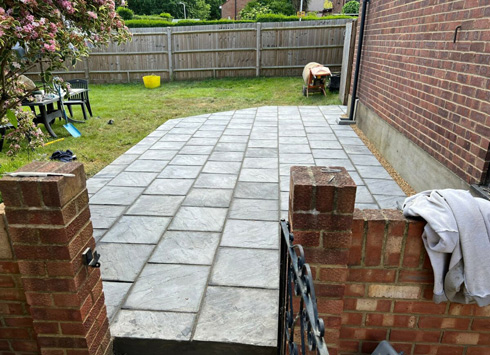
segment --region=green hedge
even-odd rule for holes
[[[222,24],[243,23],[266,22],[276,22],[299,21],[298,16],[289,16],[273,14],[266,14],[258,17],[256,21],[250,20],[236,20],[238,21],[224,19],[203,21],[197,20],[184,20],[174,23],[167,21],[163,19],[159,20],[149,19],[133,19],[124,22],[130,28],[157,27],[182,26],[211,25]],[[327,16],[323,17],[307,16],[302,19],[304,21],[323,20],[355,18],[351,16],[339,15],[341,16]]]
[[[298,17],[294,15],[290,16],[281,15],[277,14],[265,14],[257,16],[256,22],[282,22],[299,21]],[[329,16],[320,17],[314,16],[306,16],[302,18],[302,21],[313,21],[324,20],[341,19],[345,19],[354,18],[354,17],[342,15],[336,16]]]

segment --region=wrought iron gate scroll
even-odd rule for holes
[[[298,346],[295,341],[295,328],[299,320],[300,326],[301,355],[306,355],[306,346],[311,351],[315,351],[319,355],[328,355],[328,350],[324,338],[325,329],[323,319],[318,317],[318,313],[313,280],[310,267],[305,261],[304,251],[301,245],[293,245],[294,236],[290,231],[289,223],[282,219],[280,223],[281,229],[280,298],[278,347],[280,355],[286,354],[295,355],[300,354]],[[293,295],[301,297],[299,309],[297,315],[294,314],[293,305]]]

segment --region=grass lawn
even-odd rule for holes
[[[63,126],[63,121],[57,120],[52,126],[59,138],[65,138],[64,140],[33,151],[24,150],[13,158],[6,156],[7,145],[0,154],[0,173],[10,172],[34,160],[48,160],[54,151],[71,149],[77,156],[79,162],[84,164],[88,176],[92,176],[169,119],[209,113],[270,105],[327,105],[340,103],[337,93],[324,96],[315,94],[307,98],[302,95],[302,78],[288,78],[216,79],[203,81],[162,83],[161,87],[154,89],[146,89],[142,83],[132,84],[90,85],[90,99],[94,117],[89,119],[85,124],[76,124],[83,137],[73,139]],[[74,111],[75,119],[83,119],[80,108],[75,106]],[[114,120],[114,125],[107,124],[108,120]],[[47,141],[54,140],[49,135]]]

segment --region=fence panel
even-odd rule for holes
[[[326,65],[334,72],[340,72],[346,24],[353,20],[339,19],[341,20],[297,22],[229,24],[206,26],[191,26],[162,28],[132,29],[134,41],[120,45],[111,42],[108,47],[94,49],[89,57],[67,72],[60,73],[66,78],[83,77],[94,83],[118,83],[139,81],[143,75],[153,74],[161,76],[163,80],[188,80],[215,77],[264,76],[299,76],[307,63],[313,61]],[[39,70],[28,73],[35,76]]]

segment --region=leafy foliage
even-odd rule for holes
[[[171,14],[166,12],[161,12],[163,13],[160,13],[159,17],[160,17],[167,20],[167,21],[171,21],[173,18]]]
[[[210,10],[211,6],[204,0],[187,0],[183,1],[179,0],[169,0],[165,1],[159,0],[128,0],[128,7],[133,10],[135,14],[142,15],[157,15],[163,12],[169,13],[174,18],[184,18],[184,6],[179,2],[184,2],[186,7],[186,18],[198,18],[205,21],[210,15]]]
[[[349,1],[344,5],[342,9],[342,13],[347,14],[358,14],[359,12],[360,5],[358,1]]]
[[[31,94],[35,87],[31,88],[19,80],[20,75],[32,69],[42,61],[45,71],[43,77],[46,81],[50,80],[52,71],[61,69],[65,67],[65,61],[74,65],[80,58],[88,55],[89,46],[98,46],[106,44],[111,40],[119,42],[130,39],[130,34],[115,9],[115,0],[67,0],[47,1],[25,0],[0,0],[0,124],[7,124],[9,120],[7,115],[15,114],[20,125],[10,134],[10,138],[15,142],[14,135],[21,138],[33,137],[35,131],[24,127],[32,127],[32,115],[23,113],[20,107],[22,100],[32,98]]]
[[[134,13],[131,9],[124,7],[118,7],[117,10],[116,9],[118,15],[124,20],[129,20],[133,18],[134,14]]]
[[[293,7],[290,2],[283,0],[256,0],[248,3],[240,12],[240,19],[246,19],[255,20],[259,16],[267,14],[294,15],[295,11]]]

